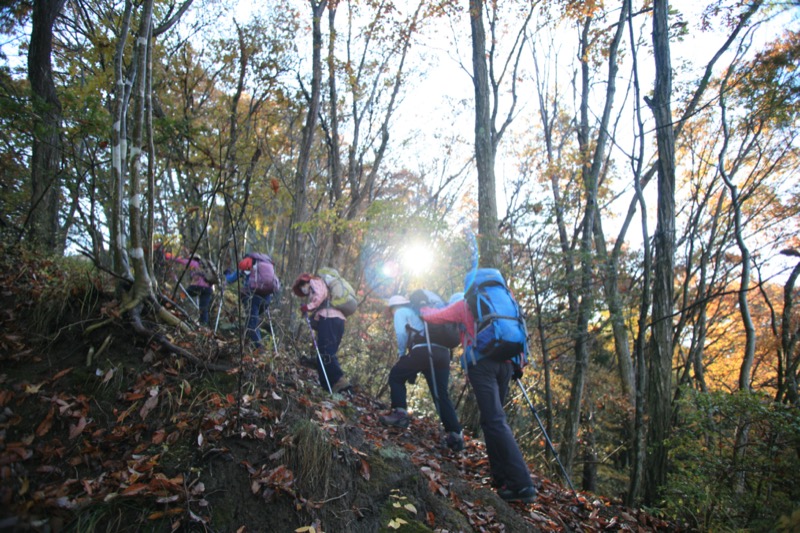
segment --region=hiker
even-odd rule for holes
[[[230,284],[234,283],[243,275],[240,281],[240,296],[243,303],[249,310],[248,320],[246,328],[246,334],[252,342],[255,349],[259,350],[262,346],[262,338],[260,329],[261,315],[266,312],[271,302],[272,295],[280,289],[280,281],[274,271],[274,263],[268,255],[253,252],[246,255],[238,264],[238,270],[231,272],[226,272],[226,282]]]
[[[184,265],[188,265],[190,280],[188,287],[186,291],[190,296],[198,298],[199,322],[202,326],[209,327],[210,323],[209,313],[213,294],[213,286],[218,280],[210,273],[206,263],[202,257],[195,254],[191,260],[183,257],[169,257],[168,254],[164,256],[171,260]]]
[[[475,349],[475,332],[476,320],[466,300],[461,298],[440,309],[424,308],[420,311],[422,319],[430,324],[455,323],[461,324],[463,353],[461,357],[461,365],[467,372],[468,379],[472,386],[480,414],[480,422],[483,433],[490,465],[492,484],[497,490],[498,495],[506,501],[531,503],[535,500],[536,490],[532,482],[529,470],[506,418],[503,407],[509,388],[509,382],[516,372],[522,373],[520,367],[511,360],[496,360],[482,354]],[[468,275],[464,292],[468,292],[473,279]]]
[[[338,309],[330,304],[328,287],[321,277],[303,272],[293,283],[292,290],[295,295],[306,300],[300,307],[300,312],[309,324],[312,330],[312,336],[316,332],[316,348],[318,352],[318,359],[313,364],[317,371],[320,385],[326,390],[335,393],[343,392],[348,393],[352,392],[352,388],[339,364],[337,354],[345,329],[345,315]]]
[[[454,451],[461,451],[464,447],[462,428],[448,393],[450,369],[450,349],[434,342],[428,343],[425,334],[425,325],[416,310],[412,308],[410,300],[402,295],[395,295],[388,299],[387,306],[392,314],[398,349],[398,359],[390,371],[388,379],[390,388],[391,412],[379,418],[384,425],[405,428],[410,424],[407,407],[406,383],[413,383],[420,372],[424,375],[446,433],[446,445]]]

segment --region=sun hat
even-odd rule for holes
[[[391,308],[392,307],[410,304],[409,299],[401,295],[394,295],[389,298],[387,302],[387,306]]]

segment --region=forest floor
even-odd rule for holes
[[[387,406],[357,390],[352,397],[325,394],[316,383],[316,373],[298,364],[296,354],[281,350],[243,357],[236,341],[202,330],[188,334],[160,329],[170,341],[195,355],[193,361],[168,353],[155,339],[138,336],[119,310],[119,302],[89,268],[66,269],[59,263],[0,248],[0,506],[0,531],[212,531],[216,532],[533,531],[684,531],[678,526],[590,493],[575,493],[556,482],[534,475],[539,497],[533,504],[507,504],[490,489],[487,459],[482,440],[466,436],[466,449],[455,454],[443,445],[439,420],[415,418],[408,429],[383,428],[378,419]]]

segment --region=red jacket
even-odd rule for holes
[[[475,336],[475,319],[464,299],[461,299],[445,307],[437,309],[425,307],[421,309],[420,313],[422,318],[427,322],[434,324],[455,323],[463,325],[461,337],[461,342],[465,349],[473,344]]]

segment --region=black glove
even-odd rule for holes
[[[519,363],[513,362],[512,363],[513,368],[513,372],[512,376],[515,381],[521,379],[523,375],[523,371],[521,366]]]

